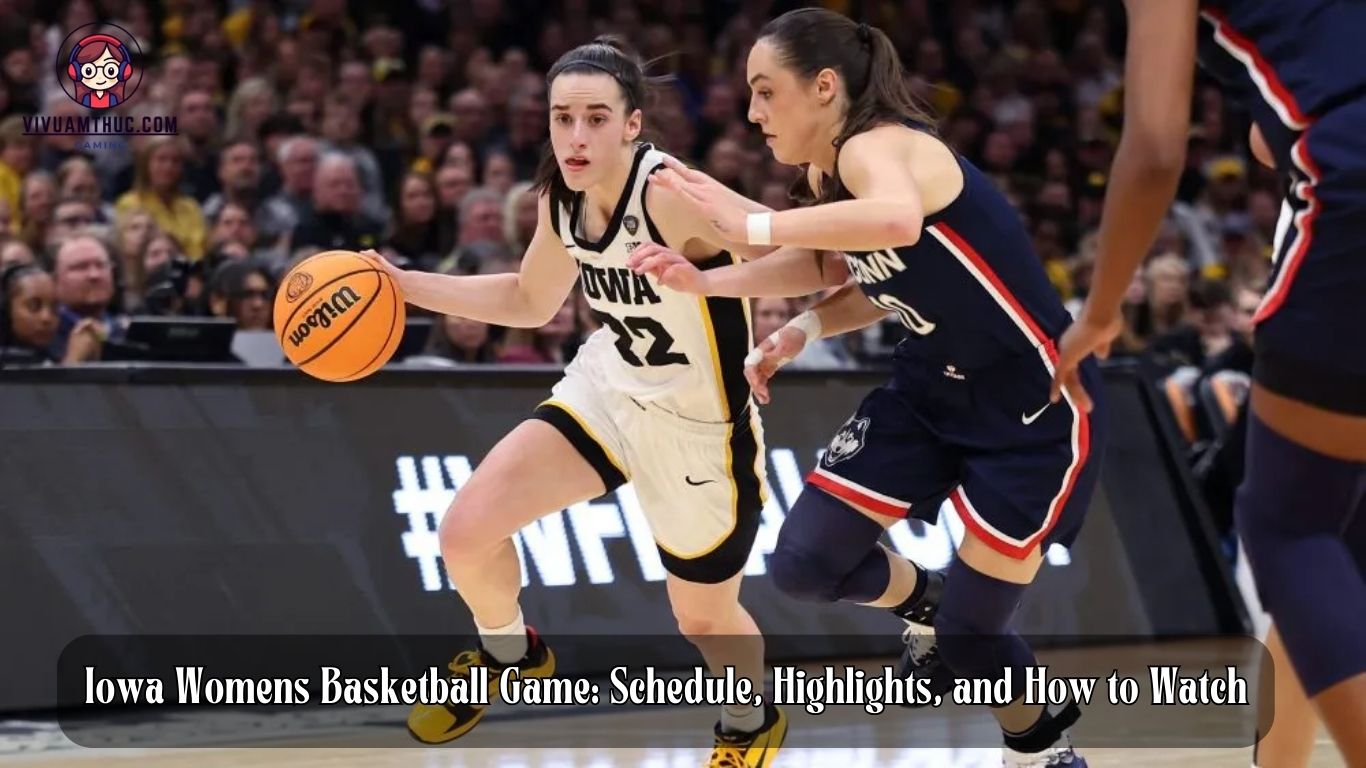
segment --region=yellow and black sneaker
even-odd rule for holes
[[[755,732],[724,732],[718,722],[715,731],[715,745],[706,768],[770,768],[787,735],[788,721],[781,709],[769,703],[765,708],[765,720],[763,726]]]
[[[527,627],[528,649],[526,655],[514,665],[502,664],[480,646],[474,650],[462,651],[448,666],[453,678],[469,678],[471,667],[484,667],[489,678],[489,704],[499,699],[498,680],[503,670],[516,665],[521,671],[521,677],[548,678],[555,672],[555,656],[534,629]],[[418,741],[429,744],[441,744],[455,740],[470,731],[484,716],[488,706],[480,704],[460,704],[447,702],[440,704],[416,704],[410,712],[407,723],[410,734]]]

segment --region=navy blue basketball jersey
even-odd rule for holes
[[[872,303],[896,315],[910,332],[897,348],[894,359],[920,367],[939,366],[952,377],[1034,350],[1050,359],[1054,342],[1071,320],[1036,254],[1019,214],[985,174],[959,155],[965,184],[961,192],[949,206],[926,217],[920,239],[910,246],[873,252],[846,252],[846,259],[852,276]]]
[[[1360,38],[1366,30],[1366,3],[1359,0],[1210,0],[1201,4],[1199,57],[1202,67],[1240,98],[1262,130],[1282,170],[1293,167],[1292,145],[1314,118],[1347,101],[1366,96],[1366,56],[1362,55]]]

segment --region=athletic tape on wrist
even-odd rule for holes
[[[806,344],[820,339],[822,335],[822,324],[818,315],[814,312],[809,310],[801,313],[788,322],[787,326],[800,330],[806,335]]]
[[[746,223],[748,244],[764,246],[771,245],[771,213],[754,213],[747,216]]]

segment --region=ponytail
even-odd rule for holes
[[[911,91],[900,56],[890,38],[878,28],[855,22],[840,14],[821,8],[807,8],[789,12],[771,21],[760,30],[759,39],[767,39],[775,46],[783,63],[808,81],[825,69],[836,70],[845,86],[848,103],[840,133],[833,142],[837,152],[852,137],[885,123],[906,124],[931,132],[935,131],[935,121],[929,110],[921,105]],[[802,203],[822,203],[838,199],[843,192],[837,164],[833,176],[817,192],[811,189],[804,172],[792,189],[792,198]]]

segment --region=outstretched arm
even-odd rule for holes
[[[703,271],[675,250],[653,243],[647,243],[628,256],[627,265],[636,272],[652,274],[661,285],[675,290],[702,295],[730,297],[787,297],[804,296],[826,288],[842,285],[848,278],[847,265],[839,254],[784,247],[754,260]]]
[[[899,162],[907,153],[903,138],[887,132],[870,132],[853,137],[841,149],[839,163],[840,178],[856,199],[768,213],[749,211],[722,193],[677,174],[663,175],[659,181],[676,189],[695,206],[714,230],[727,241],[836,251],[872,251],[911,245],[918,241],[923,221],[923,203],[909,162]]]
[[[1093,353],[1103,358],[1122,328],[1121,301],[1134,273],[1155,240],[1157,229],[1171,204],[1184,166],[1195,65],[1196,28],[1198,12],[1196,0],[1126,0],[1128,35],[1125,76],[1124,126],[1111,171],[1098,234],[1098,251],[1090,294],[1076,323],[1069,327],[1060,341],[1051,398],[1056,403],[1065,388],[1088,411],[1092,402],[1080,383],[1076,368]]]
[[[517,273],[463,276],[400,270],[372,251],[366,253],[380,263],[396,280],[407,302],[437,313],[462,317],[498,326],[533,328],[546,324],[562,306],[578,275],[575,263],[549,225],[549,205],[544,195],[540,202],[540,215],[537,228]]]

